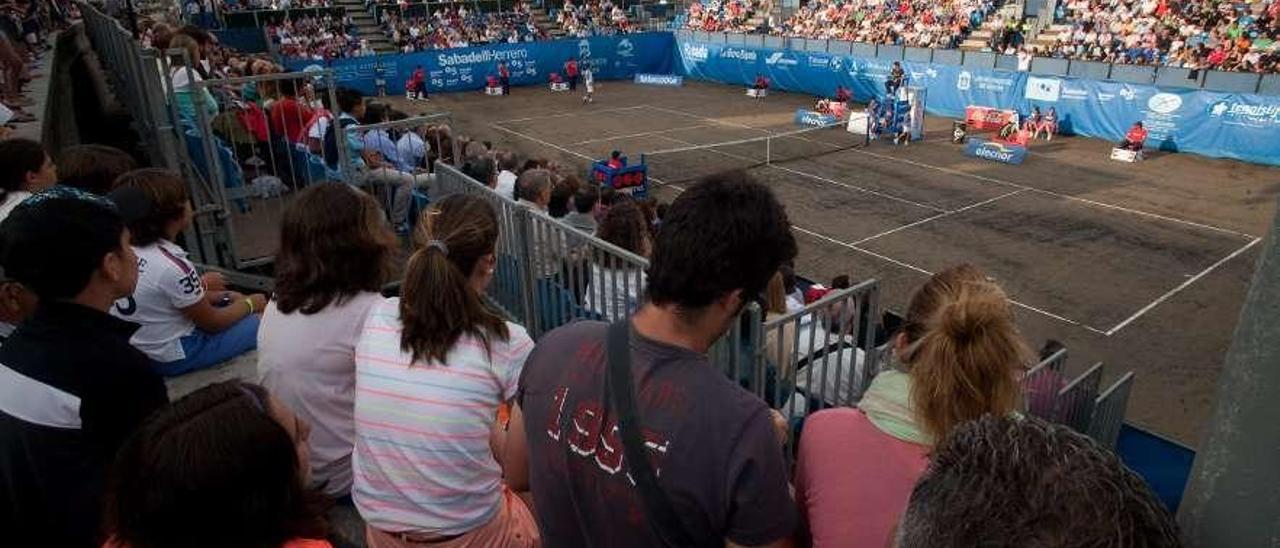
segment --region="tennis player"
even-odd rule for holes
[[[581,68],[581,74],[585,87],[586,93],[583,98],[583,103],[592,103],[593,101],[594,83],[593,72],[590,66],[588,65]]]

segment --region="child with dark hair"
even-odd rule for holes
[[[134,158],[120,149],[108,146],[95,144],[85,144],[64,148],[56,165],[60,185],[78,188],[97,195],[105,195],[112,190],[114,181],[121,175],[136,168],[136,162]]]
[[[144,216],[129,223],[138,260],[139,282],[133,294],[117,302],[111,314],[142,326],[132,338],[132,343],[155,361],[156,370],[166,376],[178,375],[221,363],[255,348],[258,323],[267,300],[262,294],[244,295],[226,290],[220,276],[213,274],[202,277],[187,256],[186,251],[173,242],[190,226],[193,214],[185,183],[178,173],[166,169],[148,168],[125,173],[117,182],[117,187],[138,189],[149,197],[151,205]]]
[[[306,490],[309,426],[260,386],[235,380],[209,385],[188,395],[150,418],[118,453],[109,482],[104,523],[108,548],[215,548],[232,547],[291,548],[330,548],[323,512],[324,497]]]
[[[19,203],[36,192],[48,188],[57,182],[57,167],[38,142],[26,139],[10,139],[0,141],[0,220],[4,219]]]
[[[67,187],[58,187],[39,193],[19,205],[0,226],[0,263],[7,277],[21,284],[40,299],[36,310],[0,347],[0,501],[0,523],[5,524],[5,542],[14,546],[97,546],[100,487],[111,458],[128,436],[147,416],[168,402],[164,383],[151,369],[148,358],[128,343],[136,326],[112,317],[107,312],[115,299],[132,294],[139,272],[125,221],[146,210],[146,197],[132,190],[113,194],[114,202]]]
[[[539,531],[529,508],[512,490],[527,490],[523,469],[506,469],[506,445],[524,436],[523,430],[493,431],[499,405],[514,398],[524,361],[535,344],[522,327],[508,321],[487,305],[482,294],[493,278],[499,229],[497,215],[488,202],[476,195],[454,194],[437,203],[419,219],[414,236],[415,249],[406,268],[402,296],[374,304],[356,349],[354,502],[367,523],[370,548],[415,546],[429,543],[440,546],[538,546]]]
[[[356,434],[353,416],[355,393],[355,347],[370,308],[380,300],[379,290],[388,279],[397,242],[374,198],[345,184],[313,185],[297,195],[282,216],[280,248],[276,258],[275,297],[267,304],[258,334],[258,374],[264,386],[314,427],[310,443],[312,484],[334,498],[348,495],[352,485],[351,456]]]

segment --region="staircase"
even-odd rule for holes
[[[553,39],[557,39],[565,37],[566,33],[548,14],[546,8],[542,7],[531,7],[530,10],[535,25],[540,31],[544,31]]]
[[[1069,38],[1073,26],[1069,24],[1052,24],[1042,30],[1027,42],[1033,51],[1037,51],[1043,54],[1051,49],[1052,47],[1060,37],[1064,39]]]
[[[991,51],[990,44],[992,38],[1000,28],[1001,24],[996,21],[1020,20],[1021,18],[1017,11],[1019,7],[1017,3],[1011,2],[1004,5],[986,19],[978,29],[973,30],[964,42],[959,46],[959,50],[970,51]]]
[[[395,47],[383,31],[374,17],[366,8],[362,0],[335,0],[333,6],[345,8],[346,14],[350,15],[358,31],[357,34],[359,38],[367,40],[371,47],[379,54],[390,53],[395,53]]]

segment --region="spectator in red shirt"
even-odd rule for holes
[[[753,85],[753,89],[761,90],[765,90],[769,88],[769,83],[768,79],[761,74],[757,74],[755,81]]]
[[[841,85],[837,87],[835,95],[835,100],[839,103],[847,103],[852,99],[852,95],[849,89]]]
[[[499,63],[498,66],[499,79],[503,95],[509,95],[510,83],[510,71],[505,63]]]
[[[1148,135],[1148,132],[1140,121],[1134,124],[1128,131],[1124,139],[1120,144],[1120,148],[1128,150],[1139,151],[1143,150],[1144,142]]]
[[[293,80],[281,80],[278,87],[282,97],[273,103],[270,110],[270,123],[271,135],[275,138],[285,138],[291,145],[301,142],[302,129],[312,117],[311,109],[297,100],[297,82]]]
[[[422,66],[420,65],[415,69],[406,85],[407,99],[414,100],[429,100],[427,93],[425,72]]]
[[[579,76],[579,68],[576,59],[572,57],[564,64],[564,71],[569,83],[570,91],[576,90],[576,87]]]
[[[607,164],[610,168],[617,169],[621,169],[626,164],[621,160],[620,151],[613,150]]]

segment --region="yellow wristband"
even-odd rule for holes
[[[246,300],[245,301],[248,309],[248,313],[251,315],[255,313],[255,308],[252,302],[251,298],[246,298]]]

